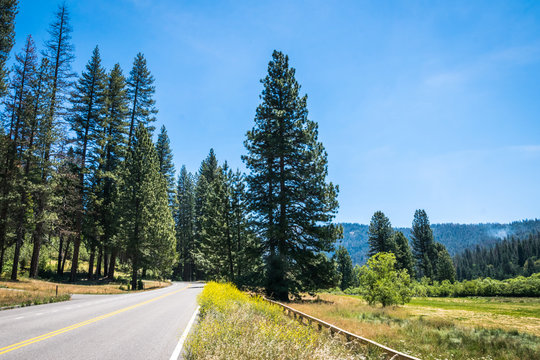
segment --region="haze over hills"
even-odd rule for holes
[[[535,231],[540,233],[540,219],[513,222],[508,224],[493,223],[479,224],[456,224],[452,223],[432,224],[432,227],[435,240],[444,244],[452,256],[468,248],[478,245],[492,245],[505,238],[510,237],[520,237]],[[350,254],[354,264],[363,264],[367,261],[368,243],[368,225],[355,223],[342,223],[343,229],[343,238],[337,243],[344,246]],[[411,228],[393,228],[402,232],[411,241]]]

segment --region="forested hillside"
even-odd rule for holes
[[[498,279],[506,279],[518,276],[529,276],[540,271],[540,233],[537,232],[524,237],[518,237],[507,239],[497,243],[493,246],[477,246],[473,249],[468,249],[456,255],[454,259],[458,280],[467,280],[482,277],[488,277]]]
[[[540,231],[540,220],[536,219],[534,220],[528,220],[518,221],[508,224],[490,223],[492,224],[455,224],[451,223],[443,224],[435,224],[431,225],[435,240],[445,245],[452,257],[468,248],[472,248],[478,245],[493,245],[510,236],[522,237],[534,232]],[[349,251],[354,264],[364,264],[368,257],[368,234],[369,226],[367,225],[352,223],[343,223],[343,238],[340,243]],[[411,228],[395,228],[400,231],[410,240],[411,238]]]

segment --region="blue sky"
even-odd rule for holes
[[[240,157],[244,152],[245,132],[251,128],[268,62],[274,48],[286,52],[308,99],[310,118],[319,123],[320,137],[329,155],[329,178],[340,186],[340,210],[337,221],[367,223],[375,210],[383,210],[396,226],[410,226],[415,208],[425,208],[432,222],[504,222],[540,216],[540,1],[272,1],[74,0],[66,2],[71,11],[76,58],[74,69],[79,73],[90,57],[93,47],[99,44],[105,67],[110,68],[118,61],[127,73],[137,52],[142,51],[155,78],[158,123],[166,126],[170,135],[177,169],[184,163],[190,171],[195,171],[212,146],[221,160],[226,160],[234,167],[243,167]],[[27,34],[32,34],[38,44],[43,44],[58,1],[42,0],[22,0],[16,26],[17,42],[15,50],[19,51]]]

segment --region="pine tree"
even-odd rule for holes
[[[55,214],[57,218],[55,225],[55,229],[59,239],[57,259],[57,275],[63,275],[64,271],[64,267],[71,247],[72,241],[75,235],[76,223],[78,216],[81,211],[80,194],[78,187],[79,183],[79,169],[78,165],[79,161],[73,147],[65,148],[66,144],[62,144],[59,154],[59,163],[50,183],[53,189],[51,198],[56,199],[58,203],[55,206]]]
[[[105,110],[106,89],[105,85],[106,75],[105,70],[101,65],[101,60],[98,47],[96,45],[91,58],[75,87],[71,100],[72,106],[71,115],[68,120],[75,135],[76,149],[80,157],[79,180],[80,201],[84,210],[85,204],[88,200],[87,195],[89,185],[87,182],[86,175],[88,171],[87,164],[88,157],[94,146],[94,141],[93,137],[99,124],[103,121]],[[77,224],[77,235],[74,242],[74,248],[70,280],[75,282],[78,265],[79,250],[83,234],[83,211],[78,215]]]
[[[117,215],[121,217],[120,235],[124,243],[124,249],[131,262],[132,272],[131,284],[133,289],[137,289],[138,281],[138,270],[144,267],[155,270],[158,274],[167,275],[171,269],[176,257],[174,221],[168,206],[168,200],[166,183],[159,171],[159,163],[156,151],[148,131],[143,124],[139,124],[136,130],[132,146],[122,169],[122,178],[119,190],[120,200],[119,211]]]
[[[417,277],[420,278],[425,276],[429,278],[433,278],[434,270],[435,248],[433,235],[429,220],[425,210],[420,209],[415,211],[412,227],[412,245],[413,255],[416,261]]]
[[[403,269],[407,270],[409,275],[412,277],[414,276],[414,263],[410,246],[408,241],[404,234],[400,231],[396,231],[394,234],[394,241],[396,248],[395,252],[396,258],[396,269],[399,270]]]
[[[28,36],[23,50],[21,54],[16,55],[13,71],[14,76],[11,84],[11,93],[6,106],[9,117],[9,127],[8,144],[4,166],[4,172],[2,178],[2,192],[1,203],[2,223],[0,235],[4,240],[10,216],[16,224],[15,233],[15,245],[13,265],[11,276],[12,280],[16,280],[20,253],[25,233],[25,221],[27,206],[28,187],[22,170],[24,157],[27,145],[26,137],[32,124],[33,104],[33,88],[37,75],[37,56],[34,43],[30,35]],[[2,246],[6,242],[1,241]]]
[[[154,116],[157,112],[155,105],[155,100],[152,98],[156,88],[153,85],[154,79],[147,67],[143,53],[138,53],[135,58],[129,78],[127,82],[128,86],[128,96],[130,104],[130,122],[128,143],[131,144],[134,129],[141,123],[152,133],[155,128],[150,124],[156,120]]]
[[[11,50],[15,42],[15,18],[18,12],[18,0],[0,0],[0,99],[7,93],[7,82],[6,80],[8,72],[6,66]]]
[[[173,156],[172,151],[170,147],[170,142],[165,126],[162,126],[156,142],[156,151],[157,151],[161,174],[163,175],[166,181],[168,190],[169,198],[169,206],[173,212],[177,204],[176,200],[175,179],[175,169],[173,161]]]
[[[182,166],[179,176],[176,195],[178,206],[175,213],[175,217],[177,240],[177,251],[179,255],[179,260],[178,265],[175,270],[175,278],[181,278],[185,281],[192,281],[194,278],[194,263],[193,256],[195,237],[195,180],[193,175],[187,172],[185,166]]]
[[[65,100],[71,89],[71,82],[74,75],[71,69],[71,64],[74,58],[73,51],[73,46],[70,41],[72,29],[70,23],[70,16],[65,4],[61,4],[55,15],[55,19],[49,27],[49,34],[50,38],[45,44],[45,48],[42,54],[45,59],[45,63],[50,67],[46,71],[46,88],[42,93],[47,97],[43,99],[46,103],[43,115],[40,119],[36,147],[37,157],[40,161],[36,164],[41,175],[40,183],[35,195],[36,202],[35,213],[35,224],[33,235],[34,248],[38,249],[45,239],[46,231],[50,230],[50,221],[52,217],[51,194],[52,187],[49,182],[51,178],[52,168],[51,150],[53,145],[59,137],[58,129],[60,120],[64,115]],[[32,257],[34,260],[31,267],[31,275],[36,276],[39,257],[39,251],[35,251]]]
[[[435,279],[438,281],[448,280],[453,283],[455,281],[456,273],[452,259],[446,248],[443,244],[437,242],[435,243],[436,259],[434,268],[435,272]]]
[[[194,252],[194,257],[197,270],[207,279],[216,280],[227,279],[232,282],[231,274],[228,262],[229,256],[228,237],[227,210],[226,206],[227,200],[227,196],[226,179],[223,170],[219,165],[213,149],[211,149],[207,158],[202,162],[197,183],[196,196],[196,212],[197,216],[196,229],[196,244]]]
[[[117,196],[118,172],[121,162],[126,154],[128,125],[127,117],[129,112],[126,82],[119,64],[116,64],[109,74],[107,81],[104,132],[104,138],[100,140],[97,153],[102,164],[102,190],[101,223],[103,227],[102,245],[100,249],[101,257],[98,261],[98,267],[102,258],[105,265],[105,258],[109,256],[108,266],[104,266],[104,273],[109,279],[113,279],[114,275],[119,244],[115,240],[114,234],[117,230],[117,222],[115,217],[117,202]]]
[[[351,286],[353,281],[353,270],[352,261],[350,256],[346,248],[342,246],[339,246],[336,251],[335,255],[335,259],[337,266],[338,271],[341,275],[340,289],[345,290]]]
[[[256,236],[253,227],[247,204],[247,196],[245,180],[245,176],[238,170],[234,173],[231,169],[227,176],[227,182],[229,202],[228,209],[228,224],[232,248],[231,252],[233,263],[234,274],[233,276],[235,284],[239,286],[244,286],[248,285],[260,287],[262,284],[260,275],[264,268],[262,262],[262,251],[259,240]]]
[[[327,170],[327,155],[322,144],[318,140],[317,124],[307,118],[307,97],[299,94],[300,86],[295,79],[295,70],[289,67],[287,56],[275,50],[268,67],[268,75],[262,81],[264,88],[261,96],[262,102],[257,108],[254,128],[248,132],[245,143],[248,153],[243,159],[251,173],[248,177],[250,205],[255,215],[255,223],[262,237],[266,266],[266,290],[269,295],[281,300],[287,300],[290,293],[296,294],[301,291],[312,290],[330,284],[328,274],[332,273],[333,264],[324,253],[333,250],[335,241],[341,234],[341,228],[331,223],[338,208],[337,196],[338,188],[326,182]]]
[[[369,251],[368,253],[370,257],[380,252],[395,252],[396,246],[393,236],[393,230],[390,221],[382,211],[376,211],[371,219],[368,232],[369,236],[368,240],[369,244]]]
[[[3,126],[2,122],[0,122],[0,163],[5,164],[7,156],[8,143],[8,139]],[[4,236],[0,237],[0,274],[3,273],[4,261],[6,247],[7,247],[5,234]],[[6,218],[0,218],[0,231],[4,232],[5,230],[7,233],[7,223]],[[6,205],[6,200],[2,191],[0,201],[0,210]],[[5,168],[0,169],[1,178],[1,182],[4,183],[5,175]],[[2,184],[2,188],[3,187],[8,184]],[[6,211],[7,214],[7,208]]]

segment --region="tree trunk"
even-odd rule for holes
[[[113,280],[114,278],[114,276],[116,261],[117,250],[116,249],[112,249],[110,256],[108,272],[107,275],[108,279]]]
[[[97,260],[96,269],[96,277],[99,279],[101,276],[101,268],[103,252],[103,247],[101,246],[99,246],[98,256]]]
[[[17,232],[17,237],[15,246],[14,257],[11,276],[11,280],[16,281],[18,276],[18,268],[20,256],[20,252],[22,244],[23,238],[22,240],[23,233],[22,233],[19,228]]]
[[[61,275],[63,275],[65,268],[65,264],[68,257],[70,244],[71,240],[71,237],[69,237],[67,242],[66,245],[65,251],[64,253],[64,257],[62,263],[61,271]]]
[[[106,249],[104,249],[103,259],[104,265],[104,277],[108,276],[109,268],[109,254],[108,254]]]
[[[1,201],[0,204],[0,274],[2,274],[4,263],[4,257],[6,246],[6,241],[7,223],[6,225],[7,219],[7,206],[4,201]]]
[[[34,234],[33,239],[33,249],[29,276],[32,278],[36,278],[38,274],[39,261],[41,242],[41,240],[39,236],[34,236],[37,234]]]
[[[1,248],[0,249],[0,277],[3,272],[4,260],[5,250],[5,246],[2,245],[4,244],[0,244]]]
[[[131,280],[132,291],[133,290],[137,290],[137,278],[138,262],[136,257],[133,261],[132,282]]]
[[[62,259],[63,241],[64,237],[62,233],[61,233],[59,237],[59,246],[57,262],[57,273],[58,275],[62,275],[61,272],[62,266],[61,268]]]
[[[95,246],[93,246],[91,250],[89,261],[88,278],[88,280],[92,280],[93,278],[93,272],[95,256]]]
[[[77,276],[79,252],[80,248],[81,240],[81,233],[79,232],[76,236],[75,240],[74,241],[74,248],[72,258],[72,263],[70,275],[70,282],[74,282],[75,281]]]

